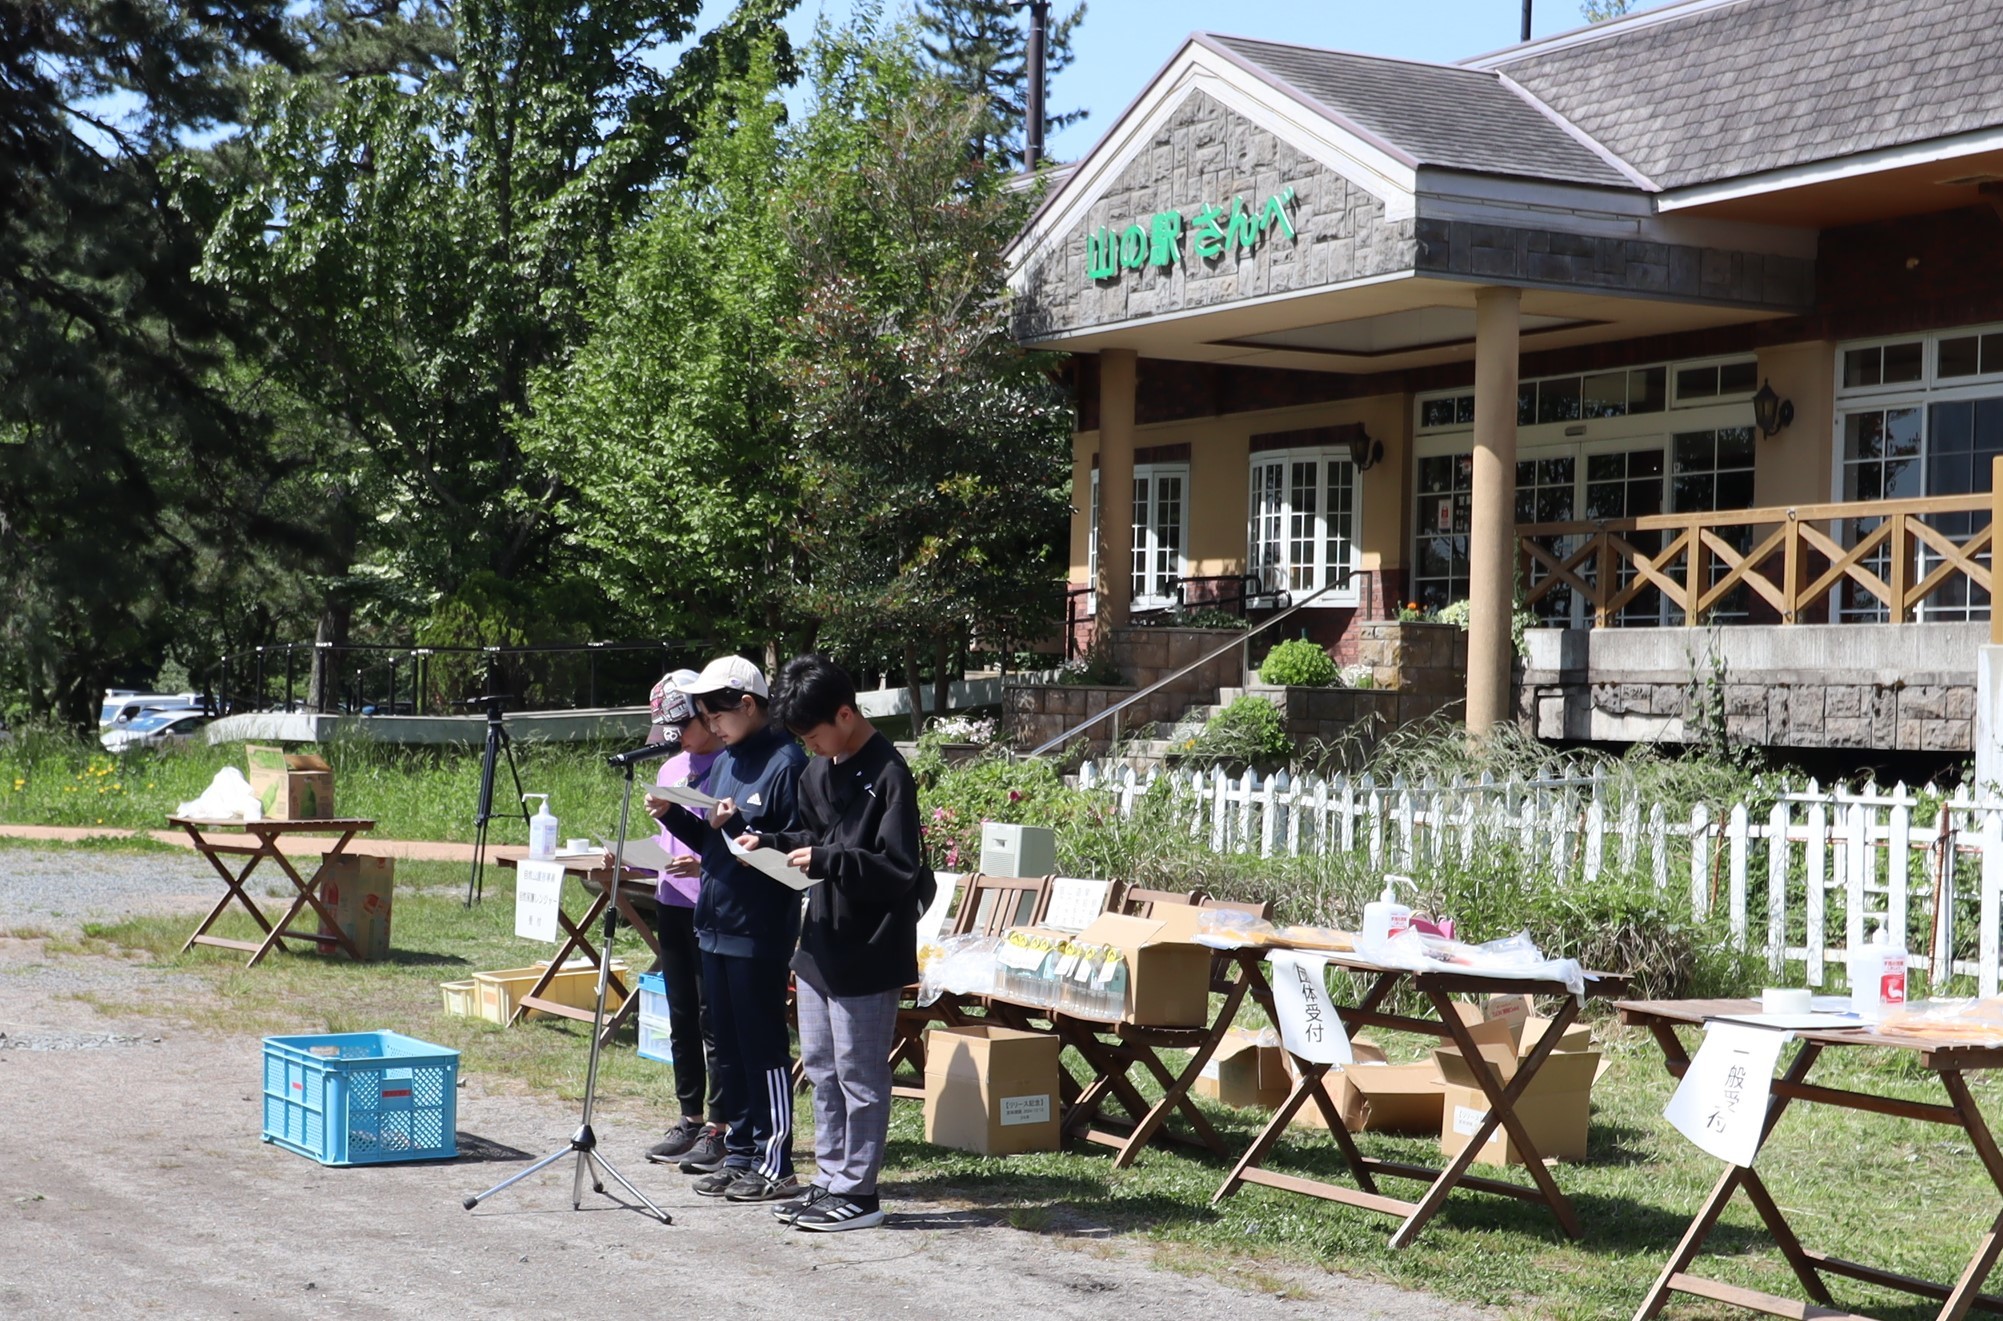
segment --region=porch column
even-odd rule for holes
[[[1470,591],[1466,718],[1471,733],[1481,734],[1512,718],[1511,664],[1515,545],[1515,480],[1517,432],[1520,291],[1513,288],[1484,288],[1476,293],[1474,436],[1469,547]]]
[[[1095,637],[1101,628],[1122,627],[1128,622],[1131,597],[1134,445],[1136,404],[1137,352],[1129,349],[1105,349],[1099,353],[1099,497]]]

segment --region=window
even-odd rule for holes
[[[1263,594],[1291,593],[1296,599],[1334,582],[1336,588],[1318,599],[1317,604],[1356,604],[1358,587],[1342,575],[1356,571],[1357,510],[1355,472],[1347,453],[1318,450],[1260,451],[1252,455],[1248,519],[1248,566]]]
[[[1923,340],[1912,340],[1846,349],[1842,355],[1842,388],[1847,390],[1919,383],[1923,378],[1924,363]]]
[[[1675,402],[1677,407],[1716,403],[1751,397],[1757,390],[1757,365],[1754,359],[1747,358],[1729,361],[1678,367],[1675,374]]]
[[[1185,466],[1137,464],[1134,470],[1130,598],[1133,609],[1157,609],[1174,603],[1176,586],[1183,573],[1183,550],[1186,538],[1186,497],[1189,469]]]
[[[1432,610],[1467,597],[1469,588],[1468,536],[1471,524],[1472,458],[1468,452],[1424,457],[1419,459],[1415,519],[1415,553],[1412,577],[1412,599]]]
[[[1529,380],[1519,384],[1518,426],[1527,426],[1664,412],[1666,404],[1667,367],[1653,366]],[[1469,390],[1420,398],[1418,425],[1420,432],[1447,431],[1472,427],[1475,395]],[[1754,387],[1747,385],[1743,393],[1749,398]]]

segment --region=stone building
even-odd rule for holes
[[[1514,717],[1553,739],[1687,738],[1706,720],[1759,744],[1959,751],[1971,746],[1978,649],[1989,641],[1992,462],[2003,450],[2003,25],[1985,0],[1687,0],[1447,66],[1197,33],[1081,160],[1059,174],[1010,253],[1020,341],[1070,353],[1077,404],[1071,561],[1075,609],[1099,628],[1173,601],[1259,608],[1307,599],[1308,632],[1348,659],[1372,621],[1470,600],[1466,711],[1476,728]],[[1512,603],[1537,616],[1514,657]]]

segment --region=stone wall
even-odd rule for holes
[[[1205,93],[1190,95],[1151,145],[1139,152],[1074,228],[1045,247],[1029,267],[1014,305],[1014,332],[1024,341],[1094,326],[1412,269],[1415,254],[1414,221],[1386,222],[1382,202],[1264,130],[1229,112]],[[1088,272],[1087,235],[1108,227],[1115,233],[1171,210],[1184,216],[1183,259],[1163,268],[1151,265],[1097,281]],[[1209,260],[1196,256],[1187,228],[1199,208],[1207,204],[1229,209],[1239,196],[1253,212],[1290,187],[1295,198],[1288,214],[1296,235],[1289,239],[1274,226],[1250,256],[1234,251]]]
[[[1974,748],[1977,648],[1987,641],[1988,623],[1961,624],[1744,626],[1703,629],[1530,630],[1518,699],[1518,719],[1531,732],[1549,741],[1697,742],[1721,725],[1730,742],[1757,746],[1960,753]]]
[[[1374,688],[1324,687],[1270,687],[1255,684],[1246,692],[1267,698],[1280,708],[1290,737],[1298,746],[1314,739],[1328,744],[1359,736],[1367,747],[1392,729],[1445,712],[1452,720],[1462,717],[1465,696]]]
[[[1021,749],[1037,746],[1188,665],[1238,635],[1230,630],[1154,627],[1129,627],[1113,631],[1112,652],[1125,683],[1118,685],[1058,685],[1014,684],[1004,690],[1003,713],[1007,732]],[[1125,735],[1147,724],[1173,725],[1191,708],[1215,702],[1220,689],[1241,683],[1243,647],[1233,647],[1116,716],[1095,725],[1081,736],[1094,754],[1106,750],[1117,727]]]

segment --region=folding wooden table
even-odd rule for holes
[[[1856,1318],[1863,1315],[1838,1308],[1822,1276],[1836,1275],[1942,1302],[1938,1318],[1962,1318],[1972,1309],[2003,1314],[2003,1297],[1980,1292],[2003,1247],[2003,1212],[1993,1218],[1956,1283],[1947,1285],[1845,1260],[1803,1246],[1776,1201],[1754,1169],[1728,1165],[1635,1315],[1637,1321],[1657,1315],[1674,1292],[1693,1295],[1768,1314],[1787,1317]],[[2003,1067],[2003,1043],[1941,1036],[1910,1036],[1878,1030],[1796,1031],[1801,1046],[1781,1077],[1774,1080],[1762,1131],[1763,1142],[1796,1100],[1935,1123],[1960,1129],[1997,1189],[2003,1195],[2003,1155],[1970,1092],[1965,1073]],[[1741,1189],[1765,1225],[1812,1304],[1696,1276],[1689,1271],[1728,1203]],[[1812,1084],[1805,1080],[1826,1050],[1833,1048],[1875,1047],[1909,1052],[1939,1079],[1949,1103],[1928,1103]],[[1691,1062],[1676,1029],[1697,1026],[1717,1015],[1759,1013],[1759,1002],[1749,1000],[1625,1001],[1619,1007],[1624,1022],[1649,1028],[1661,1049],[1670,1075],[1681,1078]]]
[[[375,822],[362,819],[221,821],[169,816],[169,825],[181,827],[189,836],[195,850],[213,866],[228,888],[183,945],[183,953],[197,944],[250,952],[247,966],[255,966],[287,938],[337,947],[359,962],[362,954],[349,936],[342,931],[317,893],[327,867],[340,857],[355,836],[373,829]],[[296,892],[285,914],[276,923],[270,922],[244,887],[250,874],[266,859],[272,860]],[[302,876],[277,843],[286,835],[336,834],[340,837],[321,855],[310,876]],[[206,934],[235,900],[239,902],[265,934],[261,941],[242,941]],[[324,929],[310,935],[289,931],[291,923],[308,907],[324,922]],[[241,832],[257,841],[253,844],[215,836],[215,832]],[[248,859],[234,874],[221,859],[227,855]]]
[[[1143,1147],[1157,1139],[1228,1155],[1224,1142],[1190,1095],[1191,1088],[1214,1054],[1248,995],[1263,1007],[1270,1019],[1275,1013],[1269,986],[1261,972],[1257,954],[1249,951],[1219,952],[1212,990],[1222,997],[1214,1002],[1209,1024],[1199,1027],[1159,1027],[1081,1019],[1060,1013],[1050,1015],[1051,1030],[1086,1061],[1093,1077],[1080,1089],[1066,1071],[1064,1136],[1114,1148],[1114,1169],[1130,1167]],[[1137,1065],[1145,1069],[1162,1089],[1161,1097],[1150,1105],[1129,1076]],[[1157,1053],[1164,1049],[1189,1051],[1189,1058],[1178,1072]],[[1178,1110],[1192,1132],[1187,1136],[1166,1126]],[[1110,1099],[1125,1113],[1124,1121],[1106,1117],[1104,1107]]]
[[[652,872],[629,868],[622,870],[604,866],[599,856],[554,859],[568,875],[576,877],[591,901],[583,915],[573,921],[559,906],[556,918],[565,938],[544,972],[524,995],[517,998],[510,1024],[531,1009],[578,1021],[592,1021],[595,1009],[580,1009],[542,995],[575,952],[596,966],[600,955],[589,934],[609,903],[615,905],[622,919],[638,932],[654,955],[648,972],[658,971],[662,965],[661,949],[652,925],[636,908],[637,902],[654,903],[657,879]],[[600,1041],[603,1046],[639,1007],[638,994],[629,992],[617,972],[612,972],[607,986],[624,997],[621,1007],[607,1017]],[[500,849],[496,861],[510,869],[527,859],[527,849]]]
[[[1481,1059],[1480,1050],[1450,998],[1455,995],[1523,994],[1563,998],[1563,1006],[1505,1085],[1490,1068],[1473,1071],[1489,1103],[1488,1112],[1457,1156],[1443,1169],[1363,1156],[1322,1083],[1331,1066],[1294,1058],[1297,1079],[1290,1093],[1214,1195],[1213,1204],[1232,1195],[1245,1183],[1254,1183],[1402,1217],[1389,1242],[1394,1249],[1409,1246],[1456,1188],[1462,1187],[1546,1204],[1570,1238],[1581,1234],[1577,1216],[1514,1110],[1517,1103],[1582,1007],[1563,983],[1469,973],[1423,972],[1384,966],[1352,954],[1303,951],[1327,957],[1330,968],[1359,972],[1372,980],[1355,1006],[1334,1005],[1350,1035],[1367,1026],[1431,1036],[1453,1043],[1468,1060]],[[1314,1100],[1358,1187],[1353,1188],[1263,1168],[1301,1106]],[[1470,1166],[1498,1126],[1507,1131],[1534,1182],[1532,1187],[1470,1173]],[[1435,1017],[1424,1018],[1382,1009],[1400,982],[1407,982],[1431,1004]],[[1378,1175],[1429,1183],[1426,1193],[1416,1202],[1383,1195],[1377,1187]],[[1614,996],[1626,991],[1627,978],[1614,974],[1586,973],[1588,997]],[[1243,951],[1247,961],[1261,957],[1259,952]]]

